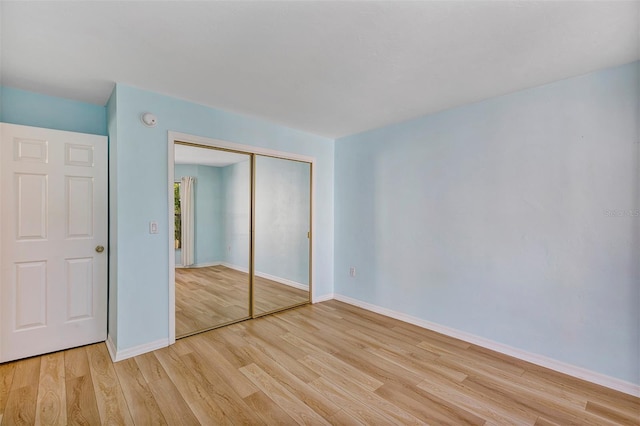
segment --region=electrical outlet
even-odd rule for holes
[[[350,277],[355,277],[356,275],[356,268],[354,267],[350,267],[349,272]]]

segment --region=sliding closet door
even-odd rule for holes
[[[311,165],[305,162],[255,155],[255,201],[254,214],[255,218],[254,277],[253,287],[254,317],[310,302],[310,259]]]
[[[174,189],[175,199],[175,254],[176,258],[175,301],[176,337],[182,337],[245,319],[250,318],[250,280],[251,172],[251,155],[177,143],[175,147]]]

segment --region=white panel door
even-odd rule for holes
[[[0,362],[27,357],[106,340],[107,328],[107,251],[101,248],[107,245],[107,137],[0,123],[1,130],[0,147],[0,241]]]

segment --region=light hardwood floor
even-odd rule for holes
[[[112,364],[103,343],[0,365],[0,417],[2,425],[29,424],[136,424],[141,425],[296,424],[379,425],[394,424],[607,425],[618,424],[637,425],[640,421],[640,399],[545,369],[404,323],[335,301],[302,307],[185,338],[170,347]]]
[[[180,337],[244,318],[249,317],[249,274],[222,266],[212,266],[200,268],[176,268],[176,281],[175,294],[176,336]],[[303,303],[309,300],[309,293],[265,278],[256,277],[254,285],[255,305],[256,314],[274,311],[274,310]]]

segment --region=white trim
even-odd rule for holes
[[[115,362],[116,356],[116,346],[113,341],[112,338],[111,334],[109,334],[105,342],[106,345],[111,358],[113,362]]]
[[[231,264],[227,262],[220,262],[220,265],[240,272],[246,273],[250,272],[248,268],[237,265]]]
[[[183,269],[202,268],[207,267],[218,266],[222,265],[222,262],[218,261],[213,261],[215,262],[210,262],[194,264],[190,265],[186,267],[182,265],[175,265],[176,268]]]
[[[316,204],[315,200],[317,191],[317,169],[315,165],[315,161],[312,161],[310,168],[311,168],[310,211],[309,250],[309,255],[310,259],[308,285],[310,296],[310,301],[312,301],[314,292],[317,288],[316,283],[316,259],[318,251],[317,248],[317,244],[315,236],[316,222],[318,215],[316,212]]]
[[[168,345],[175,344],[175,251],[175,223],[174,176],[175,157],[174,140],[172,137],[172,132],[168,131],[168,169],[168,224],[169,228],[168,233],[169,247],[168,303]]]
[[[307,285],[290,280],[265,273],[256,271],[255,276],[263,278],[280,283],[281,284],[285,285],[301,290],[305,291],[309,291],[309,285]]]
[[[334,293],[329,293],[327,294],[315,297],[313,297],[312,302],[314,304],[318,303],[323,302],[334,299],[335,297]]]
[[[259,277],[271,280],[279,283],[285,285],[298,289],[305,291],[309,291],[309,286],[307,285],[283,278],[268,274],[263,272],[255,271],[254,273],[256,277]],[[248,273],[248,269],[240,266],[231,264],[226,262],[219,262],[218,264],[244,273]]]
[[[161,339],[123,350],[117,350],[111,339],[111,335],[107,339],[106,343],[113,362],[117,362],[162,348],[169,346],[169,339]]]
[[[309,286],[304,284],[258,271],[256,271],[255,276],[267,279],[304,291],[309,291]],[[176,265],[175,268],[180,269],[187,269],[208,267],[215,266],[222,266],[245,273],[249,273],[247,268],[221,261],[215,261],[217,262],[202,263],[191,265],[187,267],[180,265]],[[320,301],[324,301],[333,299],[333,293],[322,296]],[[315,297],[313,303],[316,303]]]
[[[559,372],[640,398],[640,386],[626,381],[566,363],[541,355],[529,352],[465,332],[451,328],[402,313],[345,296],[336,293],[333,299],[370,311],[415,325],[485,348]]]

